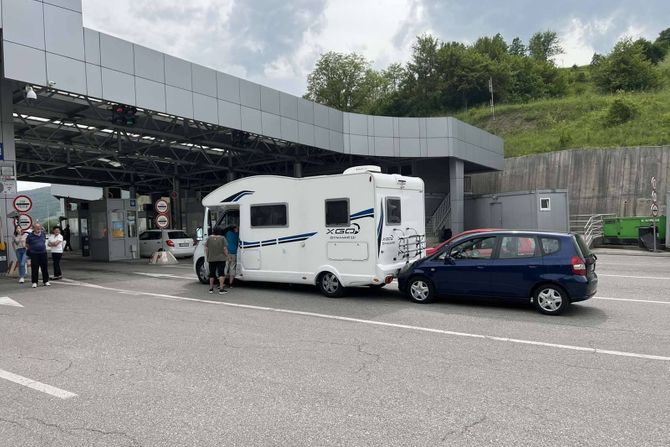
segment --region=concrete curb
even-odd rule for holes
[[[665,257],[670,258],[670,252],[652,252],[640,250],[618,249],[597,248],[592,251],[597,255],[609,255],[632,256],[638,256],[645,257],[643,256],[654,257]]]

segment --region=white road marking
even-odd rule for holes
[[[194,280],[198,278],[195,275],[195,274],[191,276],[167,274],[159,273],[132,272],[134,273],[134,274],[147,276],[157,278],[165,278],[186,279],[192,279]]]
[[[139,292],[97,285],[88,283],[62,280],[59,284],[85,287],[111,291],[125,294],[129,293],[169,300],[198,302],[237,308],[304,316],[332,320],[409,330],[421,332],[494,341],[545,347],[591,353],[649,360],[670,361],[670,356],[663,356],[621,351],[596,348],[573,345],[568,345],[538,341],[461,332],[410,325],[332,315],[278,308],[217,301],[185,297],[149,292]]]
[[[593,297],[592,299],[604,300],[619,301],[630,302],[634,302],[654,304],[661,304],[670,305],[670,301],[645,300],[641,299],[616,298],[610,297]]]
[[[51,386],[19,375],[0,369],[0,378],[4,379],[35,390],[63,399],[67,399],[78,396],[76,394]]]
[[[0,297],[0,305],[4,305],[16,307],[24,307],[24,306],[10,298],[11,297]]]
[[[610,274],[606,274],[598,273],[598,277],[617,277],[622,278],[643,279],[664,280],[670,280],[670,277],[664,277],[644,276],[622,275]]]

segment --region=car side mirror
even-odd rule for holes
[[[455,263],[455,258],[454,258],[451,256],[447,255],[445,258],[444,263],[448,265],[454,265]]]

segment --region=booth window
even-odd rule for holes
[[[114,210],[110,213],[111,218],[112,238],[125,238],[124,217],[125,212],[118,210]]]
[[[551,205],[550,198],[540,198],[540,211],[550,211],[551,209]]]
[[[330,227],[349,226],[350,222],[349,199],[330,199],[325,201],[326,226]]]
[[[386,223],[389,225],[401,225],[401,202],[400,198],[394,197],[387,197],[386,200],[386,213],[387,211]]]
[[[283,227],[287,226],[287,204],[269,204],[265,205],[252,205],[250,208],[250,213],[251,227]]]

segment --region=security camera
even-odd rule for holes
[[[37,99],[37,95],[31,86],[26,85],[25,90],[26,100],[30,102],[35,100]]]

